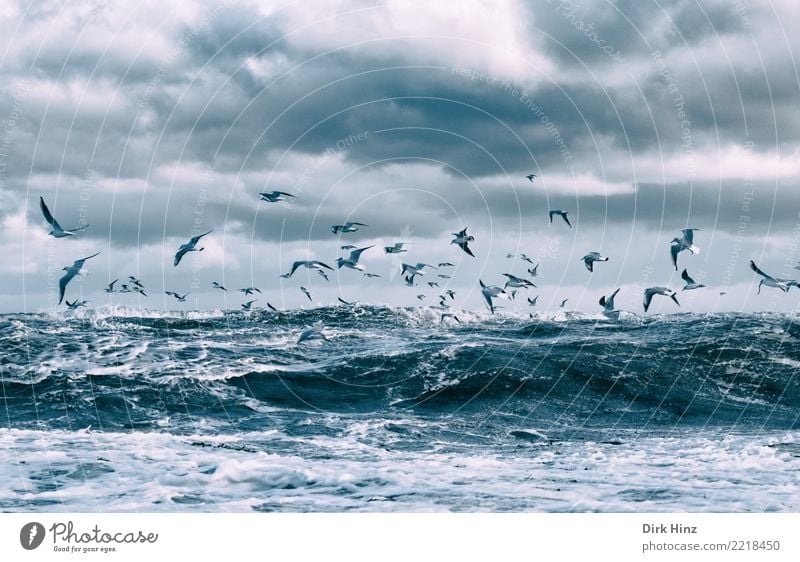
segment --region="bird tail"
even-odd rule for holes
[[[692,245],[688,248],[691,253],[695,254],[699,254],[700,252],[700,248],[695,245]]]

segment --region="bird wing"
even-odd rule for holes
[[[684,229],[681,231],[686,241],[687,241],[690,246],[693,245],[693,232],[696,230],[700,230],[698,229],[694,229],[688,228],[690,229]]]
[[[77,267],[79,269],[83,266],[85,261],[99,255],[100,252],[98,252],[94,254],[77,260],[73,263],[73,267]]]
[[[549,211],[549,216],[550,222],[552,225],[553,220],[553,216],[557,213],[554,211]]]
[[[179,249],[175,256],[174,261],[174,266],[177,267],[180,262],[182,258],[188,251],[188,245],[183,244]]]
[[[751,260],[750,263],[750,268],[758,274],[765,278],[773,280],[775,279],[771,276],[765,273],[757,267],[753,260]]]
[[[694,284],[695,282],[688,274],[688,273],[687,269],[684,269],[681,275],[681,278],[688,284]]]
[[[55,230],[63,230],[51,213],[44,200],[40,195],[40,207],[45,219],[51,226]]]
[[[563,212],[565,213],[561,213],[561,215],[563,219],[568,225],[571,229],[571,224],[567,216],[567,212]]]
[[[363,223],[357,222],[350,222],[349,225],[352,226],[368,226],[368,225]]]
[[[492,301],[492,299],[488,292],[484,290],[482,290],[482,294],[484,298],[485,301],[490,309],[491,312],[494,313],[494,307]],[[483,286],[482,281],[481,284]]]
[[[467,241],[458,244],[458,246],[465,252],[469,255],[473,257],[475,257],[474,253],[473,253],[469,247]]]
[[[644,295],[644,299],[643,303],[645,313],[649,307],[653,297],[652,296],[658,292],[652,288],[646,288]]]
[[[606,300],[605,296],[601,296],[601,297],[598,302],[599,302],[599,304],[605,308],[606,306]]]
[[[203,237],[213,232],[213,229],[202,234],[192,237],[190,242],[191,244],[195,244]]]
[[[278,191],[273,192],[273,194],[276,194],[283,195],[291,197],[295,197],[294,195],[286,192]]]
[[[350,256],[350,261],[357,262],[359,261],[360,256],[364,251],[373,247],[375,245],[371,245],[371,246],[361,248],[351,251]]]
[[[593,258],[590,256],[584,256],[583,260],[587,269],[591,272],[593,272]]]
[[[60,294],[58,303],[61,304],[64,297],[66,287],[70,280],[75,276],[76,272],[73,268],[67,270],[64,276],[62,276],[59,282],[59,286]]]
[[[681,248],[679,244],[673,242],[670,247],[671,258],[676,271],[677,271],[677,258]]]

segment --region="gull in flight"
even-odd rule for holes
[[[564,308],[566,304],[566,302],[570,299],[569,298],[562,300],[559,306],[561,307],[559,308]]]
[[[681,275],[681,277],[686,283],[682,290],[683,291],[687,290],[691,290],[700,288],[707,287],[703,284],[696,283],[688,274],[687,269],[684,269]]]
[[[787,279],[775,278],[765,273],[757,267],[752,259],[750,262],[750,268],[763,278],[759,282],[758,294],[759,294],[763,285],[780,289],[784,292],[788,292],[791,286],[796,286],[800,288],[800,284],[798,281]]]
[[[290,272],[281,276],[287,278],[292,276],[295,271],[300,267],[305,267],[311,269],[316,269],[321,270],[321,268],[326,268],[333,271],[332,267],[320,261],[316,260],[302,260],[300,261],[295,261],[293,264]]]
[[[174,258],[174,266],[177,267],[184,255],[189,252],[196,251],[202,251],[205,249],[202,247],[198,249],[196,246],[200,239],[205,236],[213,232],[213,229],[205,233],[192,237],[189,242],[180,246],[180,247]]]
[[[438,282],[430,281],[427,282],[427,283],[431,288],[435,287],[439,287],[439,286]]]
[[[369,272],[365,272],[362,274],[366,277],[371,278],[382,277],[378,274],[370,273]]]
[[[534,265],[534,263],[531,258],[526,255],[525,253],[521,253],[520,256],[521,259],[531,264],[532,265]]]
[[[186,297],[191,293],[187,293],[183,295],[181,295],[175,292],[169,291],[165,291],[165,294],[175,297],[179,302],[186,302]]]
[[[480,284],[483,297],[493,315],[497,307],[493,304],[493,299],[498,298],[508,299],[509,295],[502,288],[495,286],[486,286],[479,278],[479,284]]]
[[[677,293],[669,288],[663,287],[653,287],[645,289],[644,294],[643,306],[646,313],[652,301],[653,296],[657,294],[670,297],[679,307],[680,305],[676,297]]]
[[[144,287],[140,280],[133,276],[128,276],[128,280],[136,286],[142,288]]]
[[[617,288],[609,297],[601,296],[599,303],[604,309],[604,313],[608,314],[616,312],[615,307],[614,300],[621,288]]]
[[[525,177],[532,183],[534,178],[538,177],[537,176],[536,174],[530,174]]]
[[[412,275],[403,277],[405,282],[406,286],[415,286],[414,280],[415,278],[413,273]]]
[[[351,301],[353,302],[347,301],[345,300],[340,297],[337,297],[338,301],[342,303],[344,305],[349,306],[351,307],[356,305],[357,303],[357,301]]]
[[[451,234],[456,237],[451,242],[451,244],[457,244],[464,252],[473,257],[475,257],[468,245],[468,243],[474,240],[474,236],[467,235],[467,228],[465,228],[461,231],[456,233]]]
[[[134,286],[133,292],[136,292],[146,297],[149,296],[144,292],[143,287],[137,286],[135,288]]]
[[[103,290],[107,293],[114,293],[115,291],[114,286],[119,280],[120,279],[115,279],[115,280],[108,284],[108,286]]]
[[[343,245],[339,247],[343,250],[354,249],[356,248],[356,246],[351,244],[346,244],[348,245]]]
[[[342,225],[335,225],[330,228],[334,234],[338,234],[341,232],[345,233],[354,232],[360,229],[357,227],[367,227],[368,225],[362,223],[356,222],[346,222]]]
[[[609,259],[608,257],[604,257],[598,252],[590,252],[582,258],[587,269],[591,272],[593,272],[593,266],[594,262],[599,261],[608,261]]]
[[[253,299],[255,300],[251,300],[240,305],[243,310],[251,310],[252,304],[258,300],[259,299]]]
[[[393,246],[388,246],[384,247],[385,254],[394,254],[398,253],[407,252],[408,250],[403,249],[403,245],[408,245],[411,243],[403,242],[395,242]]]
[[[295,198],[292,194],[280,191],[273,191],[269,193],[259,193],[262,201],[266,201],[272,203],[283,201],[287,201],[286,197],[290,197]]]
[[[453,290],[449,289],[447,290],[446,290],[444,294],[450,297],[452,301],[455,297],[455,293]]]
[[[127,284],[121,284],[121,288],[119,292],[122,293],[130,293],[132,292],[130,288],[129,288]]]
[[[59,282],[60,295],[58,304],[62,303],[67,285],[75,276],[79,274],[86,260],[87,260],[99,255],[99,252],[75,261],[71,266],[65,267],[62,269],[67,272],[62,276]]]
[[[248,287],[244,288],[238,289],[239,292],[241,292],[245,295],[251,295],[255,292],[261,293],[261,292],[258,288],[254,287]]]
[[[553,215],[559,215],[566,223],[571,229],[571,224],[568,218],[568,212],[560,210],[550,210],[549,215],[550,223],[553,224]]]
[[[321,269],[317,269],[318,274],[327,281],[329,281],[329,277],[328,276],[323,269],[319,268]]]
[[[401,275],[405,276],[408,272],[412,279],[417,275],[424,275],[423,269],[426,267],[434,267],[430,265],[423,263],[418,263],[412,266],[412,265],[405,263],[401,263]]]
[[[71,229],[63,229],[52,215],[43,198],[40,195],[40,207],[46,221],[53,228],[48,234],[56,238],[61,238],[75,235],[75,233],[85,229],[89,227],[89,224]]]
[[[228,291],[224,286],[219,283],[215,281],[213,282],[212,283],[212,287],[218,289],[222,290],[227,292]]]
[[[689,250],[692,254],[696,254],[700,253],[700,249],[693,244],[693,232],[700,229],[689,228],[681,230],[682,234],[682,237],[677,237],[672,240],[670,246],[670,250],[672,261],[676,271],[678,270],[677,261],[678,254],[682,251]]]
[[[538,295],[531,299],[529,296],[527,299],[529,306],[536,306],[538,299]]]
[[[447,262],[440,262],[438,265],[438,267],[453,267],[455,266],[451,263]]]
[[[416,299],[423,300],[426,298],[426,295],[422,294],[418,294]]]
[[[268,309],[274,312],[280,313],[280,311],[268,302],[266,304]]]
[[[444,279],[450,279],[451,277],[450,275],[442,274],[437,274],[437,277]]]
[[[86,300],[80,300],[76,299],[75,301],[71,302],[67,300],[65,303],[70,310],[75,310],[80,307],[84,307],[90,302]]]
[[[502,275],[507,277],[507,280],[503,288],[513,287],[522,288],[536,287],[536,285],[530,281],[526,279],[520,278],[508,273],[503,273]]]
[[[303,286],[301,286],[300,289],[307,297],[309,301],[313,301],[312,297],[308,289]]]
[[[509,259],[513,258],[514,256],[514,254],[512,253],[507,253],[506,258]]]
[[[341,269],[343,266],[352,269],[362,271],[366,268],[364,265],[359,263],[360,256],[364,251],[373,247],[373,245],[355,249],[350,252],[350,256],[346,259],[340,257],[336,259],[337,268]]]
[[[537,277],[538,275],[538,268],[540,264],[536,264],[533,268],[528,268],[527,271],[531,277]]]
[[[451,318],[456,321],[456,322],[461,323],[460,319],[454,314],[452,313],[448,313],[444,312],[446,313],[442,313],[440,319],[440,323],[443,323],[446,318]]]

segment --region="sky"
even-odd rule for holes
[[[240,0],[133,1],[4,1],[0,7],[0,254],[0,312],[58,311],[58,280],[71,261],[101,251],[67,287],[67,299],[89,299],[91,306],[114,305],[174,310],[236,308],[247,299],[236,288],[258,286],[256,306],[291,308],[333,304],[337,299],[402,306],[434,305],[443,290],[454,289],[456,308],[484,309],[478,281],[502,286],[505,273],[526,276],[524,252],[540,265],[535,289],[523,290],[504,310],[556,310],[565,297],[568,309],[597,313],[599,297],[621,287],[616,306],[641,313],[642,290],[652,285],[680,289],[682,268],[707,287],[679,294],[680,308],[668,299],[655,299],[650,313],[729,311],[795,311],[800,290],[759,289],[750,260],[775,277],[800,277],[800,151],[798,35],[790,30],[800,13],[797,2],[616,0],[612,1],[385,1],[272,2]],[[345,268],[331,273],[329,282],[304,268],[285,280],[294,259],[319,259],[333,266],[347,244],[371,247],[360,260],[376,278]],[[399,273],[402,262],[454,263],[453,269],[428,271],[416,287],[405,287]],[[37,205],[41,195],[64,228],[89,224],[81,236],[53,239]],[[675,271],[668,246],[683,228],[694,228],[699,254],[681,253]],[[106,283],[132,275],[141,279],[149,296],[103,293]],[[191,236],[214,230],[177,268],[172,256]],[[288,203],[260,202],[258,193],[277,189],[297,195]],[[471,258],[450,241],[464,226],[473,237]],[[588,273],[580,257],[592,250],[610,258]],[[359,231],[334,235],[329,227],[348,221],[366,223]],[[548,209],[568,210],[572,226],[548,220]],[[408,241],[408,253],[387,255],[382,247]],[[191,293],[184,304],[163,292]],[[210,288],[213,280],[226,285],[228,293]],[[535,309],[524,298],[540,295]]]

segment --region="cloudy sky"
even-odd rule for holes
[[[455,289],[457,307],[482,308],[478,280],[502,285],[502,272],[524,275],[527,264],[506,254],[523,252],[539,261],[539,308],[553,310],[569,296],[568,308],[596,312],[598,297],[622,286],[617,306],[640,312],[643,286],[683,286],[669,259],[669,242],[685,227],[696,227],[700,255],[680,254],[679,266],[710,287],[681,295],[682,310],[795,310],[800,291],[756,290],[758,280],[748,268],[750,258],[777,277],[793,277],[800,254],[800,102],[799,39],[791,27],[800,17],[796,1],[709,0],[525,1],[377,1],[275,2],[239,0],[162,2],[6,0],[0,6],[0,253],[0,312],[54,310],[61,268],[81,256],[103,252],[87,264],[88,276],[71,282],[66,295],[106,304],[175,309],[237,307],[244,299],[232,289],[253,285],[263,290],[256,305],[310,306],[299,286],[309,287],[316,304],[343,299],[404,305],[434,302],[439,290]],[[279,277],[295,259],[318,258],[332,264],[345,244],[376,245],[361,258],[375,279],[347,269],[332,273],[329,282],[304,269],[288,280]],[[37,206],[41,195],[64,227],[90,223],[83,237],[56,240],[49,236]],[[453,270],[429,272],[417,288],[404,287],[399,274],[400,262],[454,262]],[[106,282],[137,275],[149,289],[150,298],[102,293]],[[171,265],[176,249],[192,235],[213,228],[201,253],[189,254],[177,269]],[[475,237],[473,259],[451,244],[452,233],[466,226]],[[297,194],[292,204],[259,202],[258,192],[276,190]],[[611,259],[589,274],[579,258],[596,249]],[[357,232],[333,236],[329,226],[349,220],[369,224]],[[548,221],[548,209],[567,209],[574,227]],[[412,242],[407,254],[385,255],[381,247],[397,241]],[[192,292],[185,305],[163,295],[163,291]],[[655,312],[681,311],[667,299],[654,305]],[[210,288],[214,280],[233,290],[226,295]],[[525,311],[524,298],[506,307]]]

